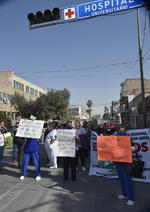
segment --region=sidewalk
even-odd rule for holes
[[[29,166],[27,176],[24,181],[19,181],[20,172],[17,168],[17,166],[11,163],[11,148],[10,148],[5,151],[5,165],[3,169],[4,170],[0,170],[0,212],[82,212],[127,212],[150,212],[150,184],[146,183],[134,183],[135,187],[135,205],[131,207],[126,205],[126,201],[123,200],[121,201],[117,199],[117,195],[120,194],[120,185],[118,179],[108,179],[100,177],[92,176],[88,176],[88,171],[84,172],[83,173],[80,169],[77,174],[78,179],[77,182],[73,183],[70,181],[63,181],[63,169],[61,168],[51,170],[43,166],[41,167],[42,181],[36,182],[34,178],[35,174],[34,166]]]

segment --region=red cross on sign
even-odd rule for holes
[[[64,20],[72,20],[76,18],[76,11],[75,7],[71,7],[73,8],[64,8],[64,13],[63,11],[64,16]]]
[[[72,18],[72,14],[73,15],[76,13],[70,9],[69,8],[67,13],[65,13],[65,16],[68,16],[68,18]]]

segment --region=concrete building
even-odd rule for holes
[[[46,89],[41,88],[21,78],[14,74],[12,70],[8,71],[1,71],[0,74],[0,111],[5,112],[13,119],[16,112],[14,108],[10,106],[12,105],[10,103],[11,95],[12,97],[15,93],[16,92],[23,96],[28,100],[35,100],[40,96],[43,94],[46,94]]]
[[[121,88],[122,86],[121,90],[120,97],[126,97],[124,96],[134,95],[134,97],[140,94],[141,92],[141,79],[139,78],[135,78],[131,79],[126,79],[125,82],[121,83]],[[149,92],[150,90],[150,79],[144,79],[144,84],[145,92]]]
[[[137,78],[139,79],[126,79],[125,82],[121,83],[121,87],[122,87],[120,95],[120,106],[121,120],[124,125],[127,125],[133,128],[139,128],[143,127],[143,118],[142,111],[139,106],[139,104],[140,106],[142,101],[141,90],[141,79]],[[150,79],[144,79],[145,98],[147,98],[149,95],[150,97]],[[147,117],[149,121],[149,112],[147,109]],[[147,102],[146,106],[147,108],[149,107]]]
[[[68,114],[71,119],[81,119],[79,120],[89,119],[89,115],[86,110],[86,109],[81,106],[73,105],[72,105],[68,107]]]
[[[112,101],[112,104],[110,108],[111,116],[111,120],[114,122],[112,123],[119,124],[120,124],[121,120],[120,119],[120,101]]]

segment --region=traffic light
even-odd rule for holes
[[[52,10],[48,10],[48,9],[43,12],[39,11],[34,14],[35,13],[29,13],[28,16],[27,15],[30,25],[40,24],[41,23],[53,21],[60,20],[62,19],[62,10],[59,8],[55,8]]]
[[[146,4],[148,10],[149,8],[150,10],[150,0],[144,0]]]

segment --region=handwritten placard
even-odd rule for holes
[[[57,132],[57,148],[56,146],[57,152],[57,156],[62,157],[75,157],[75,130],[63,129],[58,129]]]
[[[19,125],[17,131],[16,136],[20,137],[31,138],[35,138],[39,139],[41,136],[42,131],[44,123],[44,121],[38,120],[31,120],[21,119],[19,123]]]
[[[98,135],[97,140],[98,159],[99,160],[107,161],[122,162],[127,162],[132,163],[132,156],[131,145],[130,136],[99,136]]]

